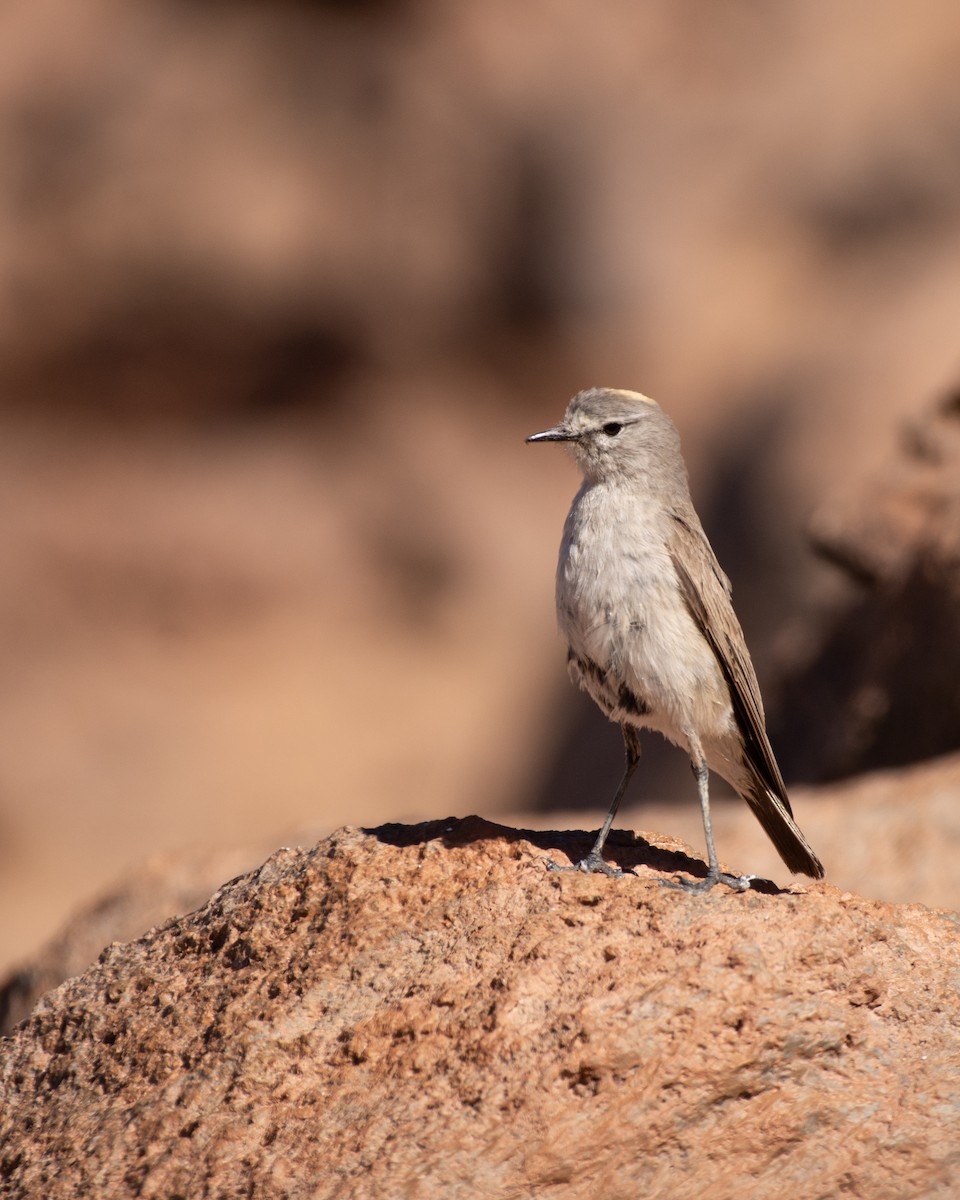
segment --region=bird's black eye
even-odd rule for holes
[[[622,427],[621,423],[612,421],[605,423],[602,427],[603,432],[609,437],[616,437],[621,431]]]

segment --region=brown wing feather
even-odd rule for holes
[[[674,515],[675,544],[671,546],[671,555],[688,607],[714,651],[729,686],[734,711],[744,742],[746,763],[764,785],[777,796],[792,816],[785,785],[768,738],[759,687],[752,664],[746,652],[742,633],[730,601],[730,583],[720,568],[703,532],[683,518]]]
[[[714,652],[729,687],[733,711],[743,740],[744,762],[755,781],[755,790],[744,796],[790,869],[821,878],[825,869],[794,822],[784,782],[767,735],[759,687],[730,598],[730,584],[718,564],[697,519],[674,513],[670,554],[688,608]]]

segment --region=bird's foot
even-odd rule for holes
[[[554,872],[564,872],[577,871],[588,874],[601,873],[613,878],[621,878],[625,875],[621,869],[607,864],[600,855],[593,851],[583,859],[576,863],[568,865],[561,865],[550,859],[547,860],[547,869]]]
[[[662,886],[687,892],[692,895],[701,895],[712,889],[716,884],[721,883],[737,892],[749,891],[752,880],[757,877],[751,875],[739,876],[718,871],[710,871],[703,879],[695,879],[684,876],[678,875],[671,880],[664,879],[660,881]]]

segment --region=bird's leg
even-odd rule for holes
[[[677,875],[674,880],[661,880],[664,886],[680,889],[692,894],[703,894],[721,882],[736,891],[749,890],[750,882],[749,877],[731,875],[720,871],[713,836],[709,802],[709,770],[697,738],[691,738],[691,747],[695,755],[692,761],[692,769],[697,780],[708,858],[708,872],[704,879],[693,879]]]
[[[555,871],[577,870],[586,873],[602,873],[612,877],[623,877],[623,871],[604,862],[602,855],[602,850],[622,800],[640,759],[640,744],[637,732],[631,726],[621,725],[624,742],[626,761],[625,769],[609,810],[590,853],[575,865],[563,867],[548,859],[548,869]]]

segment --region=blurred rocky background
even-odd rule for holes
[[[276,844],[339,826],[475,813],[599,821],[620,768],[618,736],[567,683],[553,619],[552,578],[560,528],[577,476],[561,454],[523,445],[523,436],[556,420],[574,391],[594,383],[635,388],[656,396],[680,426],[698,508],[734,588],[789,783],[848,780],[831,791],[802,793],[799,818],[836,882],[880,897],[956,904],[957,762],[910,767],[960,746],[958,512],[960,329],[960,11],[946,0],[746,3],[458,4],[427,0],[338,3],[19,0],[0,13],[0,844],[0,966],[28,956],[82,900],[151,856]],[[699,818],[684,757],[652,747],[623,823],[697,836]],[[766,847],[739,858],[741,805],[719,814],[720,856],[745,870],[764,870]]]

